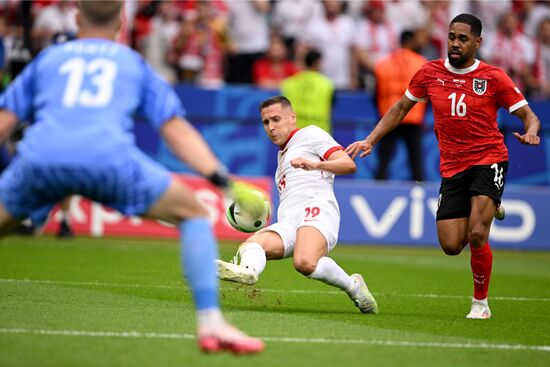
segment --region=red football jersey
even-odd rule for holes
[[[440,169],[442,177],[450,177],[475,165],[484,165],[508,160],[508,152],[497,124],[497,110],[501,107],[507,108],[510,113],[527,104],[525,98],[509,77],[500,69],[478,60],[470,67],[465,69],[457,69],[451,66],[448,60],[435,60],[427,63],[419,69],[410,81],[406,96],[415,101],[431,100],[435,121],[434,130],[439,143],[440,155]]]

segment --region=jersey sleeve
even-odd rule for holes
[[[149,65],[143,62],[144,76],[140,107],[137,113],[140,117],[144,118],[152,124],[157,130],[166,122],[172,118],[178,116],[185,117],[185,110],[179,98],[172,87],[155,72]]]
[[[516,86],[509,76],[501,70],[497,70],[497,76],[499,81],[496,95],[498,104],[503,107],[507,109],[511,113],[525,105],[529,104],[521,92]]]
[[[27,66],[7,88],[0,96],[0,109],[5,109],[15,114],[19,121],[26,121],[31,119],[33,111],[34,77],[36,65],[36,60]]]
[[[325,131],[320,128],[316,126],[310,126],[311,131],[310,142],[317,155],[324,160],[327,160],[331,154],[335,151],[340,150],[345,150],[342,146],[336,142],[332,136]]]
[[[410,99],[416,102],[422,102],[427,100],[427,92],[425,80],[425,71],[428,64],[425,64],[416,72],[412,78],[409,83],[408,89],[406,90],[405,95]]]

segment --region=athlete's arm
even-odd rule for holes
[[[300,157],[293,159],[290,163],[295,168],[300,168],[306,170],[321,170],[330,172],[338,175],[351,174],[356,172],[356,166],[353,160],[342,150],[335,150],[325,161],[313,161]]]
[[[2,145],[10,136],[14,130],[17,124],[18,120],[16,115],[8,110],[0,110],[0,145]]]
[[[160,133],[174,154],[181,160],[188,164],[199,173],[206,177],[210,177],[220,169],[221,165],[199,132],[185,119],[181,117],[173,117],[160,127]]]
[[[537,134],[540,129],[540,122],[538,118],[528,105],[525,105],[516,110],[512,113],[516,116],[521,119],[524,125],[524,129],[525,133],[523,135],[516,132],[513,133],[514,137],[523,144],[530,145],[538,145],[540,142],[540,138]]]
[[[359,155],[362,158],[371,153],[375,144],[384,136],[398,126],[402,119],[403,119],[416,103],[416,101],[411,100],[405,95],[403,95],[400,100],[395,103],[386,113],[378,123],[372,132],[364,140],[355,142],[351,144],[346,148],[345,152],[350,155],[353,160],[361,150],[363,152]]]
[[[41,56],[39,55],[28,65],[24,69],[8,86],[0,96],[0,144],[3,144],[10,136],[20,121],[29,121],[32,117],[34,93],[34,86],[36,64]]]

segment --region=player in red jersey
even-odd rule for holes
[[[525,134],[513,133],[522,144],[538,145],[540,141],[538,134],[540,122],[517,87],[502,70],[476,59],[475,54],[482,42],[481,32],[482,26],[478,18],[469,14],[460,14],[451,21],[448,36],[448,58],[444,60],[434,60],[423,65],[413,77],[405,94],[384,116],[365,140],[354,142],[345,149],[354,159],[360,152],[360,158],[370,154],[378,141],[398,125],[411,108],[419,101],[431,100],[435,122],[434,130],[439,143],[441,182],[437,215],[437,229],[439,242],[444,252],[449,255],[459,255],[466,245],[470,244],[474,289],[471,312],[465,317],[475,319],[488,319],[491,315],[487,300],[492,265],[492,254],[488,241],[489,233],[493,217],[498,211],[504,186],[508,162],[508,154],[503,135],[499,131],[496,119],[498,108],[503,107],[523,121]]]

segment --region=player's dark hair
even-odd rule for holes
[[[400,39],[400,43],[402,46],[410,42],[415,39],[415,35],[414,31],[408,30],[404,30],[401,34]]]
[[[87,0],[85,1],[81,0],[78,4],[79,10],[82,17],[92,24],[97,26],[101,26],[109,24],[119,19],[122,8],[122,0],[104,1]]]
[[[288,107],[292,108],[291,102],[285,97],[281,95],[277,96],[271,97],[263,101],[259,104],[259,108],[260,112],[264,109],[272,105],[279,104],[280,104],[284,107]]]
[[[468,14],[464,13],[459,15],[458,15],[454,18],[452,20],[450,24],[457,23],[462,23],[470,25],[471,29],[471,32],[478,37],[482,36],[481,35],[482,29],[482,24],[480,19],[475,16],[471,14]]]
[[[310,68],[314,66],[322,57],[321,53],[319,51],[315,50],[310,50],[306,55],[304,61],[307,68]]]

